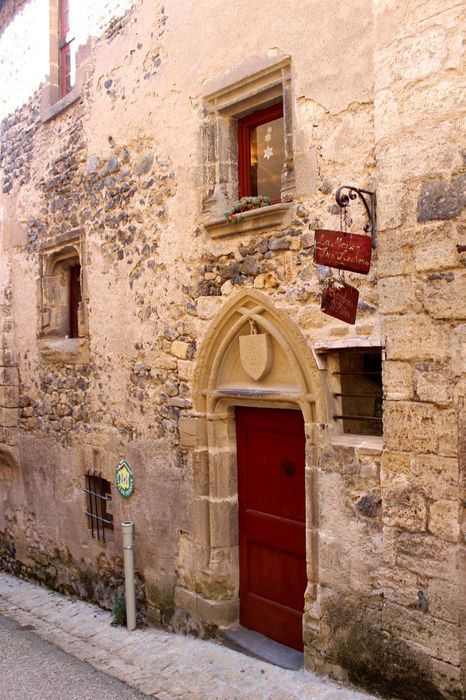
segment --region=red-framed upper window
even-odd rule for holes
[[[59,0],[59,81],[60,99],[70,92],[74,84],[74,56],[72,52],[72,45],[74,38],[71,33],[70,10],[70,0]]]
[[[75,338],[79,337],[78,314],[78,308],[81,301],[81,288],[80,275],[81,269],[79,264],[74,264],[69,269],[69,338]]]
[[[283,104],[280,103],[256,112],[238,120],[238,153],[239,175],[239,198],[247,196],[267,196],[274,202],[279,202],[281,198],[281,176],[284,160]]]

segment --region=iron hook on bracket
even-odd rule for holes
[[[372,247],[376,248],[376,236],[377,232],[376,225],[376,194],[373,192],[352,186],[343,185],[338,188],[336,192],[336,202],[340,208],[346,208],[350,203],[350,201],[359,198],[362,202],[365,208],[369,221],[364,228],[365,232],[370,232],[372,237]],[[348,194],[343,191],[348,189]]]

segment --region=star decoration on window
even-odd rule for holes
[[[273,151],[273,147],[269,146],[264,150],[263,155],[264,159],[270,160],[269,159],[274,155]]]

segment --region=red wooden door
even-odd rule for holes
[[[239,519],[240,547],[240,621],[243,626],[260,632],[275,640],[302,651],[302,620],[305,590],[307,581],[305,551],[305,483],[304,478],[305,442],[303,417],[299,411],[286,410],[237,408],[236,413],[238,456]]]

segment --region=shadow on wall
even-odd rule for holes
[[[330,598],[325,604],[324,620],[330,631],[330,649],[326,660],[341,667],[348,673],[348,679],[355,685],[389,698],[398,698],[402,700],[441,700],[446,697],[435,686],[430,667],[430,660],[420,652],[415,652],[403,641],[376,627],[369,619],[370,614],[367,602],[359,601],[356,597],[349,599]],[[380,610],[375,611],[379,618]],[[372,610],[374,605],[373,600],[371,604]]]

